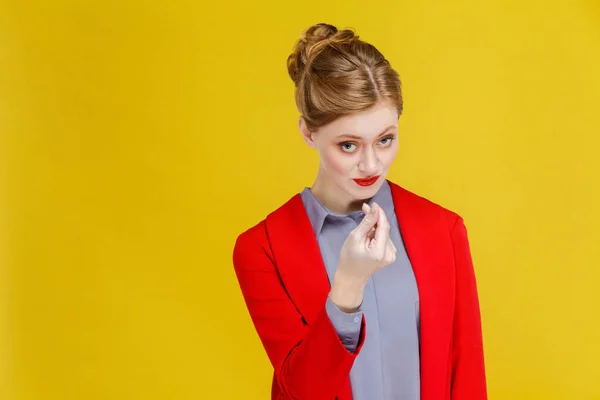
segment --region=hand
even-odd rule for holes
[[[390,225],[385,212],[375,202],[372,209],[365,203],[362,208],[365,215],[362,221],[349,235],[343,245],[340,254],[338,269],[345,277],[358,279],[366,282],[371,275],[378,270],[394,262],[396,258],[396,249],[389,237]]]
[[[388,232],[388,237],[390,249],[393,250],[394,255],[396,254],[397,250],[389,236],[389,229]],[[364,203],[363,206],[363,212],[366,214],[370,212],[371,208],[368,204]],[[372,238],[374,237],[374,233],[376,229],[377,224],[373,227],[369,233],[369,237]],[[389,225],[389,220],[387,219],[387,215],[381,210],[382,213]]]
[[[378,270],[394,262],[396,258],[396,249],[389,237],[390,225],[384,211],[375,202],[371,209],[367,204],[363,204],[363,211],[366,215],[361,222],[349,235],[344,243],[340,252],[339,263],[334,278],[330,295],[331,300],[342,309],[349,311],[357,308],[362,301],[364,286],[371,275]]]

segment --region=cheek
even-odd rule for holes
[[[397,154],[398,150],[398,146],[397,145],[392,148],[388,149],[388,151],[385,151],[380,154],[380,162],[387,168],[391,165],[395,158]]]
[[[351,170],[353,164],[352,157],[342,153],[336,149],[331,149],[321,154],[321,161],[326,170],[330,173],[339,174],[344,174]]]

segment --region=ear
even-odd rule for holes
[[[306,143],[307,143],[309,147],[314,148],[316,147],[316,145],[313,138],[314,132],[309,129],[306,123],[306,122],[302,116],[300,116],[298,121],[299,127],[299,129]]]

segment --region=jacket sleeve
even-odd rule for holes
[[[348,351],[341,341],[327,314],[324,300],[322,308],[314,323],[308,326],[288,295],[281,281],[267,245],[265,229],[258,225],[238,236],[233,253],[233,264],[240,288],[255,328],[274,369],[277,382],[281,390],[288,398],[301,400],[306,399],[334,399],[348,376],[355,358],[359,353],[364,341],[365,321],[363,316],[359,342],[355,352]]]
[[[453,326],[452,376],[451,395],[451,400],[486,400],[487,396],[482,334],[480,311],[476,282],[466,227],[462,218],[458,215],[451,233],[455,260],[456,278],[455,301],[455,312]]]

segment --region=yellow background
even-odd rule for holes
[[[0,398],[10,400],[183,399],[265,399],[269,396],[271,369],[246,312],[230,262],[234,237],[313,181],[319,159],[301,140],[285,60],[301,30],[320,21],[353,28],[385,54],[400,73],[404,84],[405,112],[400,121],[400,152],[389,178],[463,215],[468,228],[479,282],[490,399],[600,399],[600,271],[599,206],[600,3],[596,1],[377,1],[251,1],[53,1],[0,2],[0,273]]]

